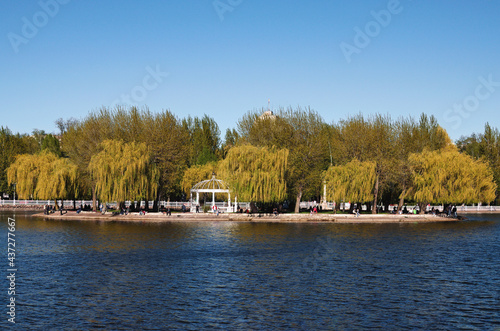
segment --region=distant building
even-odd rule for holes
[[[259,118],[262,120],[268,119],[272,119],[272,120],[276,119],[276,117],[271,110],[267,110],[269,111],[265,111]]]

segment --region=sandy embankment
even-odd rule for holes
[[[137,213],[131,213],[127,215],[112,215],[111,213],[103,214],[91,212],[82,212],[78,214],[75,212],[70,211],[62,215],[58,213],[47,215],[40,213],[32,215],[35,217],[58,220],[97,221],[163,222],[182,222],[225,221],[248,222],[265,222],[300,223],[317,222],[340,223],[392,223],[415,222],[443,222],[456,221],[459,219],[441,217],[430,215],[413,215],[363,214],[358,217],[346,214],[281,214],[277,216],[266,214],[255,214],[251,215],[245,214],[221,214],[218,216],[211,213],[174,213],[170,216],[154,213],[149,213],[145,215],[140,215]]]

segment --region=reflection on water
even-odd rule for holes
[[[30,218],[25,214],[17,213],[18,273],[18,324],[26,329],[187,329],[225,328],[230,329],[356,329],[373,327],[387,329],[415,328],[428,329],[498,329],[500,325],[500,277],[497,272],[500,261],[500,219],[497,215],[476,216],[471,222],[416,224],[294,224],[213,222],[201,223],[169,223],[163,224],[47,221]],[[3,211],[1,237],[6,238],[6,219],[9,214]]]

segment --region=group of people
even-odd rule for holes
[[[51,205],[44,205],[44,214],[47,215],[51,214],[55,212],[55,207]]]
[[[405,205],[403,208],[398,211],[397,207],[395,205],[391,213],[392,214],[417,214],[417,209],[415,206],[412,210],[408,210],[407,206]]]
[[[316,214],[319,213],[317,212],[322,210],[322,207],[320,206],[314,205],[316,206],[311,206],[309,207],[309,211],[312,216],[312,214]]]
[[[441,214],[444,213],[449,217],[457,218],[457,209],[456,205],[451,205],[451,204],[444,208],[443,212],[441,212]],[[434,208],[432,208],[432,211],[435,216],[436,213],[440,213],[439,210],[434,210]]]
[[[54,213],[57,211],[56,207],[48,204],[44,205],[44,214],[47,215]],[[58,209],[58,210],[60,213],[62,215],[68,212],[64,210],[63,206],[60,206]]]

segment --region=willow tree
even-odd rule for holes
[[[7,174],[9,183],[16,183],[16,190],[20,198],[29,199],[29,198],[40,199],[54,199],[75,198],[78,193],[78,170],[76,165],[66,158],[61,158],[51,152],[45,150],[38,154],[20,154],[7,170]]]
[[[194,185],[204,180],[210,179],[214,173],[217,174],[218,172],[219,163],[215,162],[210,162],[203,165],[196,165],[189,168],[185,170],[182,182],[182,188],[184,193],[188,195],[190,194],[190,191]]]
[[[315,111],[309,108],[303,109],[299,107],[296,109],[281,109],[275,114],[269,111],[262,113],[252,112],[244,116],[238,123],[238,130],[241,135],[240,140],[258,146],[285,148],[289,150],[287,178],[288,191],[291,199],[295,199],[295,212],[299,211],[300,202],[304,196],[308,199],[321,196],[321,175],[331,161],[329,150],[328,139],[328,127],[320,115]]]
[[[221,176],[228,184],[233,192],[235,192],[240,201],[246,201],[268,203],[283,201],[286,197],[287,190],[285,177],[286,175],[289,153],[287,149],[282,149],[263,147],[257,147],[249,145],[244,145],[231,148],[226,157],[221,163],[220,168]]]
[[[89,165],[91,158],[101,151],[100,143],[106,140],[120,140],[126,143],[143,143],[148,146],[154,159],[160,176],[159,181],[159,197],[175,197],[179,195],[182,176],[187,166],[188,158],[188,148],[186,148],[186,142],[189,138],[188,134],[182,127],[180,122],[174,114],[167,110],[153,114],[146,108],[140,110],[134,107],[127,109],[120,107],[112,109],[104,108],[91,113],[81,121],[68,120],[65,124],[63,120],[58,120],[58,125],[63,131],[62,141],[61,145],[64,153],[77,163],[82,178],[82,182],[85,189],[83,195],[87,197],[91,196],[95,201],[95,194],[92,190],[96,187],[89,170]]]
[[[33,138],[27,135],[14,134],[6,127],[0,126],[0,193],[8,193],[10,196],[13,192],[13,188],[8,183],[6,169],[14,162],[17,155],[22,154],[33,154],[39,151],[37,147],[36,142]]]
[[[497,202],[500,197],[500,133],[498,129],[490,126],[489,123],[485,123],[484,133],[473,134],[468,137],[462,137],[457,141],[457,145],[460,151],[467,154],[476,159],[484,159],[488,161],[493,171],[493,175],[497,186],[496,198]]]
[[[452,144],[451,140],[445,130],[439,126],[435,117],[422,114],[418,123],[411,117],[407,119],[401,118],[395,123],[397,135],[396,139],[397,153],[393,161],[397,165],[394,169],[394,183],[392,186],[393,194],[399,196],[398,210],[401,210],[404,203],[404,198],[408,189],[411,178],[411,173],[408,161],[408,158],[411,153],[420,153],[425,149],[430,151],[442,149]]]
[[[414,153],[409,156],[409,161],[411,172],[411,186],[408,193],[409,198],[419,203],[422,207],[428,203],[437,203],[441,204],[448,203],[489,203],[495,199],[496,186],[491,169],[485,160],[475,160],[471,157],[467,155],[459,153],[455,146],[450,146],[443,149],[435,151],[425,151],[421,153]]]
[[[362,203],[373,200],[373,192],[376,180],[376,162],[366,161],[362,162],[356,159],[354,159],[345,165],[331,166],[324,172],[324,179],[327,189],[326,199],[330,201],[340,202],[341,201],[350,201]]]
[[[95,191],[102,201],[110,202],[112,201],[123,202],[129,199],[139,201],[153,199],[155,200],[158,186],[159,175],[148,148],[145,143],[126,143],[116,140],[104,140],[100,145],[100,151],[90,159],[89,170],[92,177],[96,184]]]
[[[341,165],[356,158],[362,162],[368,161],[376,163],[376,174],[374,187],[372,191],[372,213],[376,213],[378,203],[382,195],[391,185],[393,181],[396,165],[394,161],[397,155],[396,137],[396,128],[393,124],[389,115],[384,116],[379,114],[366,118],[361,114],[341,121],[333,127],[332,144],[333,156]]]
[[[434,117],[421,114],[419,122],[410,117],[406,119],[402,118],[397,121],[393,121],[390,116],[377,114],[368,118],[360,114],[340,121],[332,126],[331,144],[333,158],[337,163],[343,164],[355,158],[361,161],[371,161],[376,163],[376,178],[373,196],[372,212],[375,213],[379,201],[385,200],[386,204],[390,201],[394,201],[401,196],[400,192],[406,192],[408,185],[410,172],[407,166],[408,154],[421,152],[426,148],[433,150],[441,148],[451,143],[447,134],[438,124]],[[399,199],[402,206],[403,200]]]

